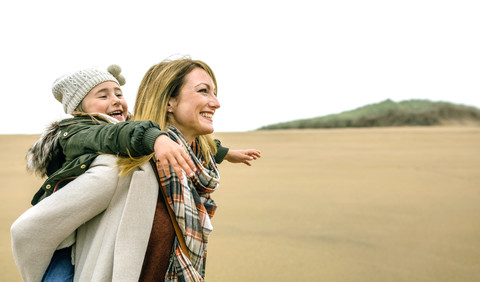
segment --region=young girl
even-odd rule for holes
[[[161,130],[157,124],[150,121],[129,121],[128,107],[120,87],[124,85],[125,81],[118,66],[112,64],[107,71],[96,68],[85,69],[63,75],[54,82],[52,91],[56,99],[61,102],[66,114],[72,114],[73,118],[66,119],[52,124],[36,143],[27,152],[28,168],[42,176],[49,176],[31,201],[33,205],[60,189],[87,170],[95,158],[101,153],[135,157],[154,153],[159,172],[169,178],[169,164],[179,176],[183,169],[190,176],[195,169],[195,165],[179,144],[175,143]],[[59,245],[42,280],[47,281],[71,281],[73,277],[73,266],[71,262],[71,249],[75,241],[75,234],[73,233]],[[260,157],[260,152],[254,149],[244,150],[231,150],[221,145],[220,141],[216,140],[217,148],[215,158],[218,164],[224,159],[234,163],[242,162],[248,165],[250,161]]]

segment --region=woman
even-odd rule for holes
[[[155,65],[146,74],[140,86],[135,107],[134,120],[151,120],[159,124],[161,129],[167,131],[172,139],[182,144],[197,166],[195,177],[178,176],[172,169],[170,178],[158,178],[149,161],[151,156],[134,159],[118,159],[111,155],[101,155],[96,158],[87,172],[26,212],[11,227],[14,257],[25,281],[40,281],[53,253],[60,242],[77,229],[75,252],[73,257],[75,265],[75,281],[136,281],[140,280],[193,281],[202,281],[204,277],[207,238],[212,229],[210,221],[216,206],[210,195],[218,186],[219,177],[215,162],[211,156],[215,153],[216,147],[210,135],[213,131],[212,117],[220,105],[216,96],[216,82],[214,74],[204,62],[187,59],[180,59]],[[187,248],[182,249],[169,216],[167,207],[171,207]],[[164,203],[160,187],[164,188],[166,201]]]

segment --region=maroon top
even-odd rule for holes
[[[149,240],[140,276],[139,281],[164,281],[175,236],[175,231],[161,192],[159,191],[152,229]]]

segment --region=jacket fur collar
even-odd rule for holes
[[[62,149],[59,142],[61,134],[61,121],[55,121],[48,126],[41,136],[32,146],[27,152],[26,156],[27,162],[27,169],[42,177],[46,177],[49,173],[48,168],[51,162],[63,155]],[[73,113],[74,117],[88,116],[95,120],[99,119],[104,122],[115,123],[119,121],[105,114],[95,114]]]

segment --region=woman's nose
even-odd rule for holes
[[[210,107],[216,109],[220,108],[220,104],[217,97],[218,96],[212,95],[210,100],[209,105]]]

